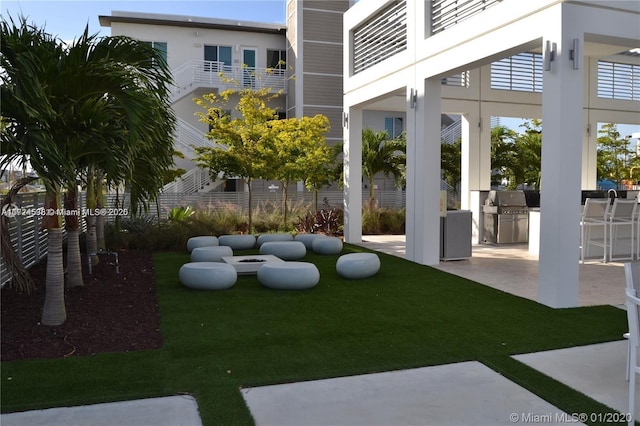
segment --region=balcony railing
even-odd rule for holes
[[[286,78],[286,69],[262,68],[226,65],[222,62],[201,60],[188,62],[177,68],[173,72],[175,88],[172,93],[172,101],[174,102],[185,96],[198,87],[205,87],[218,88],[223,90],[230,89],[252,88],[258,90],[265,88],[274,92],[287,90]]]

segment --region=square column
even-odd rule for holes
[[[362,240],[362,140],[363,110],[360,108],[350,107],[345,109],[345,120],[343,152],[344,163],[343,167],[344,173],[344,238],[347,243],[360,243]]]
[[[406,258],[418,263],[428,265],[437,265],[439,261],[440,239],[440,217],[439,213],[441,157],[440,148],[441,82],[439,78],[423,80],[418,78],[416,89],[407,88],[407,177],[406,240]]]
[[[554,308],[574,307],[578,305],[579,261],[579,233],[583,136],[584,121],[583,116],[583,92],[584,74],[582,60],[577,61],[579,69],[575,69],[571,51],[575,38],[578,47],[584,46],[583,33],[570,30],[569,19],[560,13],[558,23],[550,23],[549,28],[556,29],[548,34],[543,41],[546,68],[543,76],[542,117],[543,121],[540,244],[538,301]],[[582,56],[582,48],[576,53]]]

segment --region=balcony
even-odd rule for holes
[[[275,92],[281,91],[285,93],[287,89],[287,81],[286,70],[282,69],[249,67],[241,66],[231,66],[215,61],[196,60],[184,64],[173,71],[175,88],[172,92],[172,104],[198,88],[215,88],[220,90],[250,88],[257,90],[265,88]]]

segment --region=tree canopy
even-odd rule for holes
[[[287,187],[291,181],[304,181],[309,185],[318,185],[326,180],[324,173],[328,173],[330,159],[329,150],[324,137],[329,128],[329,121],[324,115],[300,118],[278,119],[276,110],[270,106],[268,102],[279,96],[266,89],[256,90],[249,88],[227,90],[219,94],[212,93],[194,100],[207,111],[198,113],[200,120],[209,124],[210,130],[207,137],[215,143],[211,147],[196,147],[196,163],[202,167],[209,168],[212,178],[240,178],[248,188],[249,199],[248,220],[248,231],[252,230],[252,184],[255,179],[278,180],[282,183],[284,192],[283,205],[286,216]],[[240,96],[234,108],[238,113],[235,117],[225,112],[231,110],[228,106],[234,95]]]

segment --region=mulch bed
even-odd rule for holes
[[[10,288],[2,289],[0,311],[0,352],[2,361],[41,358],[58,358],[93,355],[104,352],[124,352],[159,348],[163,345],[159,327],[159,316],[155,290],[151,252],[134,250],[136,251],[119,251],[120,274],[116,274],[112,256],[100,256],[100,264],[94,268],[91,276],[84,270],[84,286],[65,290],[67,319],[63,325],[53,327],[40,324],[45,291],[46,259],[31,268],[30,272],[38,289],[27,295]]]

